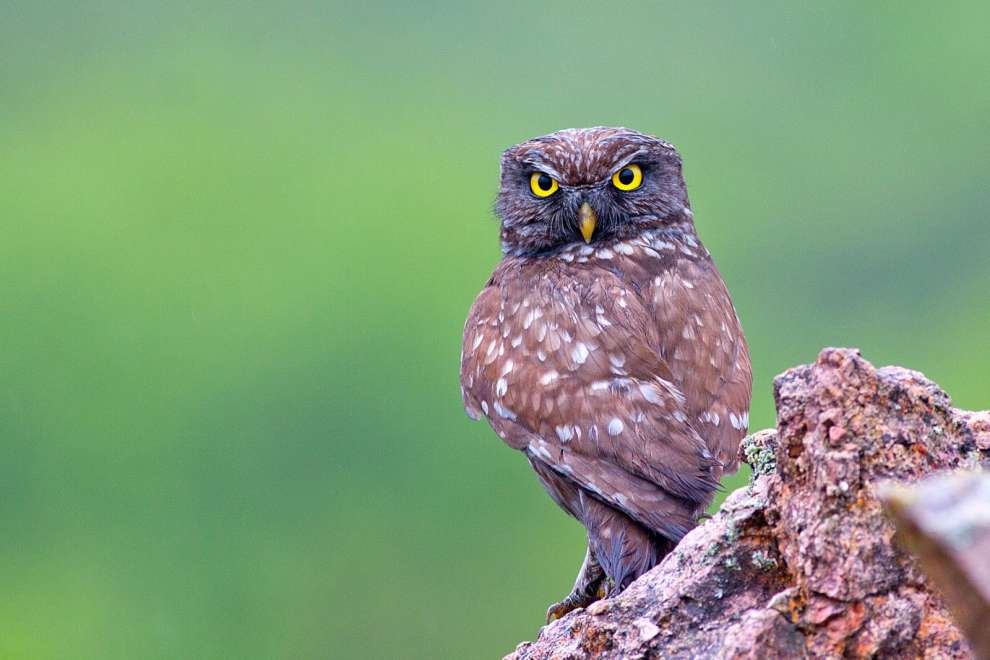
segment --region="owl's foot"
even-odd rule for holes
[[[600,582],[594,595],[589,596],[587,594],[574,591],[563,600],[549,607],[546,614],[546,620],[547,624],[561,618],[573,610],[585,607],[596,601],[607,597],[610,593],[611,580],[605,579]]]
[[[587,606],[591,601],[575,597],[573,593],[563,600],[550,606],[547,610],[546,619],[547,624],[561,618],[570,612],[576,609]]]

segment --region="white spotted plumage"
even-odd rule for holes
[[[502,159],[502,180],[497,207],[502,225],[503,259],[475,303],[466,325],[461,362],[462,393],[469,416],[484,416],[507,444],[526,453],[535,472],[554,499],[588,527],[589,561],[610,575],[619,589],[651,566],[689,529],[712,496],[721,472],[735,468],[736,448],[748,424],[750,376],[749,359],[738,318],[716,268],[695,233],[676,151],[663,141],[625,129],[573,129],[538,138],[507,150]],[[632,162],[643,165],[643,190],[620,194],[609,187],[612,173]],[[546,200],[535,200],[527,186],[534,170],[558,180],[560,189]],[[574,216],[581,202],[591,204],[601,222],[590,239],[579,234]],[[613,557],[601,539],[622,540],[621,557]],[[583,570],[575,589],[591,578]]]

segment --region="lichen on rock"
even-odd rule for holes
[[[761,475],[768,475],[774,472],[776,468],[776,434],[775,430],[768,429],[745,437],[740,446],[740,459],[751,467],[753,479]]]

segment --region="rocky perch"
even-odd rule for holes
[[[990,586],[990,503],[985,475],[982,488],[964,487],[970,498],[960,519],[964,529],[942,535],[961,557],[975,547],[960,563],[944,573],[967,584],[959,602],[949,588],[942,588],[973,643],[968,642],[943,600],[915,559],[895,544],[895,526],[884,509],[884,497],[890,497],[894,519],[906,520],[930,495],[904,496],[905,490],[932,473],[959,470],[975,471],[990,464],[990,413],[954,410],[947,395],[920,373],[896,367],[875,368],[853,349],[824,349],[815,364],[791,369],[774,380],[779,427],[754,434],[743,443],[739,455],[754,471],[753,483],[730,494],[717,514],[688,534],[664,561],[617,596],[573,612],[543,629],[537,641],[520,643],[510,659],[627,658],[827,658],[836,657],[957,658],[990,657],[990,641],[972,636],[965,607],[988,607]],[[933,518],[951,526],[946,510],[956,498],[948,495],[940,500],[933,516],[917,512],[897,539],[915,538]]]

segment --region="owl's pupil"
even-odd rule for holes
[[[635,175],[633,171],[629,168],[625,168],[619,173],[618,177],[619,181],[624,185],[629,185],[634,181]]]
[[[544,174],[540,174],[537,180],[537,184],[540,189],[544,191],[550,190],[552,186],[552,179],[548,175]]]

